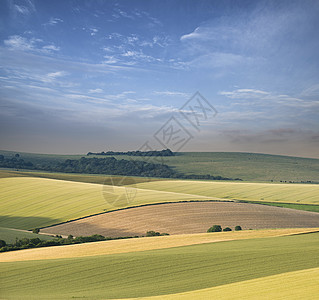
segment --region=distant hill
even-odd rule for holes
[[[239,178],[250,181],[271,181],[278,182],[282,181],[305,182],[310,181],[313,183],[319,183],[319,159],[274,155],[250,153],[226,152],[182,152],[174,154],[176,156],[168,156],[162,157],[163,163],[171,167],[178,172],[186,174],[195,174],[202,175],[209,174],[213,176],[217,175],[229,178]],[[101,156],[89,155],[91,156],[81,155],[67,155],[39,154],[8,151],[0,151],[0,155],[9,156],[14,157],[17,152],[24,161],[30,161],[35,164],[39,163],[62,162],[68,159],[79,159],[84,156],[91,158]],[[142,156],[114,155],[114,157],[119,159],[140,160],[146,160],[150,159]]]

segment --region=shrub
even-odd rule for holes
[[[239,231],[242,230],[241,226],[237,225],[235,228],[235,231]]]
[[[0,248],[5,247],[6,246],[6,242],[4,240],[0,240]]]
[[[219,225],[214,225],[208,229],[207,232],[221,232],[222,231],[222,227]]]
[[[159,236],[162,235],[158,232],[153,231],[149,231],[146,233],[146,237],[155,236]]]
[[[228,227],[227,227],[222,230],[224,231],[232,231],[232,229]]]
[[[74,239],[73,238],[73,235],[69,234],[71,235],[68,235],[67,239],[70,240]]]
[[[30,244],[37,245],[41,243],[41,240],[38,238],[34,238],[30,239],[29,245]]]
[[[38,228],[34,228],[32,231],[33,233],[38,234],[40,231],[40,229]]]

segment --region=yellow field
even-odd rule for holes
[[[0,178],[0,210],[1,214],[0,221],[0,226],[21,229],[31,229],[37,227],[42,227],[73,219],[122,207],[161,202],[199,200],[207,200],[207,197],[180,193],[168,192],[160,192],[151,190],[139,189],[131,189],[123,187],[110,187],[97,184],[74,182],[41,178],[22,177]],[[131,196],[127,193],[135,193]],[[211,197],[208,199],[215,199]]]
[[[138,188],[154,190],[167,191],[179,193],[193,194],[209,197],[213,197],[229,199],[247,200],[254,201],[298,203],[311,204],[319,204],[319,185],[311,184],[284,184],[262,183],[230,182],[190,181],[186,180],[170,180],[166,181],[140,183],[136,185]]]
[[[124,300],[132,300],[136,299],[147,300],[205,300],[209,299],[230,300],[237,299],[250,300],[288,299],[292,300],[309,299],[309,300],[318,299],[319,289],[319,268],[313,268],[304,270],[284,273],[277,275],[270,276],[219,286],[211,288],[176,294],[158,296],[126,299]]]
[[[319,231],[319,228],[298,228],[294,229],[248,230],[247,231],[227,232],[223,232],[196,234],[188,234],[131,239],[107,241],[72,245],[21,250],[16,252],[5,252],[0,255],[0,262],[24,261],[31,260],[56,259],[65,258],[81,257],[101,255],[135,252],[176,247],[207,243],[258,238],[265,238],[283,236],[304,233]]]

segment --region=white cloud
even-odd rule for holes
[[[54,45],[46,45],[48,46],[43,46],[42,49],[50,51],[59,51],[60,49],[61,48]]]
[[[4,44],[8,47],[10,48],[24,51],[25,50],[30,50],[34,49],[34,45],[35,41],[33,39],[29,40],[23,37],[16,35],[12,36],[10,36],[8,40],[4,40]]]
[[[34,38],[28,39],[24,37],[17,35],[12,35],[14,36],[10,36],[7,40],[4,40],[4,45],[13,50],[24,51],[32,51],[46,53],[51,53],[51,51],[58,51],[61,49],[53,44],[49,45],[44,45],[43,46],[44,42],[43,40]]]
[[[64,22],[62,19],[58,18],[51,17],[48,23],[43,24],[45,25],[54,26],[54,25]]]
[[[255,98],[262,98],[268,95],[269,95],[269,93],[264,91],[253,89],[238,89],[233,91],[227,92],[225,91],[219,92],[220,95],[224,95],[225,96],[232,99],[245,99],[250,98],[248,99]]]
[[[95,88],[97,89],[91,89],[90,88],[89,93],[103,93],[103,90],[99,88]]]
[[[30,12],[28,8],[24,6],[14,5],[14,9],[19,13],[24,14],[22,15],[26,15],[30,14]]]
[[[199,31],[201,31],[200,27],[197,27],[194,31],[188,34],[183,35],[180,39],[181,41],[189,39],[198,38],[202,38],[203,36],[203,34]]]
[[[190,95],[190,94],[182,92],[170,91],[156,91],[153,93],[157,95],[172,96],[176,96],[189,97]]]

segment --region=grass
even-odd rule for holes
[[[224,152],[182,152],[175,156],[171,157],[165,157],[163,162],[180,172],[188,174],[203,174],[218,175],[230,178],[239,178],[250,181],[294,181],[298,182],[311,180],[318,183],[319,179],[318,175],[319,171],[319,159],[274,155],[250,153]],[[19,152],[21,157],[27,161],[31,161],[36,164],[41,164],[53,162],[60,162],[69,159],[79,159],[86,154],[72,155],[62,155],[23,153]],[[143,160],[143,157],[121,156],[114,156],[119,159],[132,159]],[[13,151],[6,151],[0,150],[0,154],[10,157],[17,153]]]
[[[6,228],[0,227],[0,239],[6,241],[7,245],[9,243],[13,243],[17,240],[15,239],[29,238],[27,239],[35,238],[39,238],[42,240],[52,240],[53,238],[52,236],[39,234],[35,234],[31,232],[26,232],[10,228]]]
[[[246,203],[258,204],[262,204],[272,206],[287,208],[299,210],[315,212],[319,213],[319,205],[303,204],[282,203],[267,202],[262,201],[260,201],[240,201]]]
[[[319,183],[319,178],[318,174],[319,170],[319,159],[294,157],[288,156],[250,153],[228,152],[182,152],[175,156],[171,157],[164,157],[163,162],[168,165],[174,168],[179,172],[187,174],[203,174],[218,175],[230,178],[240,178],[247,181],[273,181],[277,182],[281,181],[293,181],[298,182],[310,180]],[[132,157],[123,156],[114,156],[117,158],[132,159]],[[141,160],[141,157],[133,157],[135,159]]]
[[[0,172],[0,178],[21,177],[29,177],[44,178],[61,180],[87,183],[104,184],[108,184],[121,186],[126,185],[133,185],[137,183],[149,182],[153,181],[164,180],[157,178],[137,177],[129,176],[115,176],[96,174],[78,174],[54,172],[30,171],[15,171],[7,169],[2,169]]]
[[[318,253],[319,247],[319,232],[301,235],[258,239],[241,240],[226,242],[204,244],[166,249],[87,257],[1,263],[1,283],[5,288],[1,293],[2,298],[9,299],[66,299],[73,298],[106,299],[153,296],[178,293],[216,287],[239,282],[296,271],[319,267]],[[310,276],[308,280],[313,280]]]
[[[313,184],[282,184],[231,182],[220,182],[198,181],[174,180],[168,180],[170,181],[165,181],[142,183],[135,185],[139,188],[143,188],[151,190],[157,190],[174,192],[179,193],[181,192],[186,193],[209,197],[214,197],[232,200],[261,201],[268,202],[278,202],[308,204],[319,204],[319,185]]]
[[[153,237],[133,239],[115,240],[90,243],[33,249],[21,250],[17,252],[10,252],[2,253],[0,257],[0,262],[26,261],[31,260],[54,259],[68,258],[114,254],[162,249],[185,246],[237,240],[260,238],[267,238],[290,235],[308,233],[319,231],[319,228],[295,228],[291,229],[277,229],[255,230],[248,230],[233,232],[202,233],[200,234],[186,234],[167,236]]]
[[[280,299],[288,299],[292,300],[307,299],[311,300],[316,298],[318,294],[319,268],[313,268],[309,269],[270,276],[229,284],[207,289],[169,295],[137,298],[141,300],[179,300],[208,299],[233,300],[235,294],[237,299],[250,300],[261,299],[259,300]],[[125,300],[136,300],[131,298]]]
[[[37,227],[43,227],[87,216],[122,207],[163,202],[201,200],[207,199],[207,197],[185,194],[179,194],[168,192],[164,192],[152,191],[113,186],[85,183],[40,178],[24,177],[13,177],[0,179],[0,209],[1,213],[0,222],[0,226],[4,227],[28,230]]]

